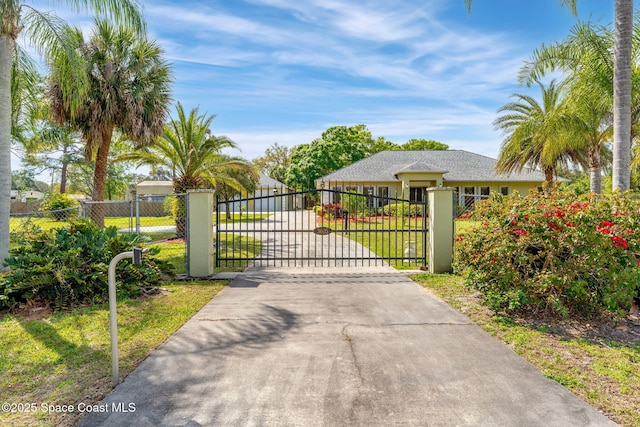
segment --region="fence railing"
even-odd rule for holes
[[[10,214],[10,226],[11,234],[15,235],[30,226],[36,226],[44,230],[66,226],[74,218],[78,217],[91,218],[91,213],[98,209],[103,213],[105,226],[115,226],[122,233],[136,233],[149,238],[149,244],[160,248],[159,257],[169,262],[173,266],[175,273],[184,273],[186,269],[186,228],[186,195],[182,195],[142,196],[133,201],[83,201],[76,207],[47,211],[14,212]],[[179,214],[180,209],[185,211],[182,216],[178,215],[178,221],[173,216]]]

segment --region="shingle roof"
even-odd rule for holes
[[[259,177],[259,182],[258,187],[261,188],[278,188],[285,187],[285,184],[282,183],[260,172]]]
[[[327,181],[397,181],[396,173],[404,171],[445,172],[443,176],[443,181],[487,182],[492,181],[528,182],[541,182],[545,180],[544,173],[526,168],[520,173],[502,175],[495,172],[496,160],[488,157],[462,150],[431,150],[409,151],[399,150],[397,151],[382,151],[329,174],[319,179]]]

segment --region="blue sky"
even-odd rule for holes
[[[180,1],[145,1],[144,9],[149,35],[163,47],[174,72],[173,98],[187,109],[199,106],[201,111],[217,115],[212,125],[213,134],[228,136],[240,146],[242,156],[248,159],[259,157],[273,142],[290,147],[310,142],[331,126],[365,124],[375,137],[382,136],[398,144],[413,138],[434,139],[447,144],[453,149],[463,149],[494,157],[498,154],[502,136],[492,125],[497,109],[508,102],[512,93],[537,93],[517,84],[517,74],[520,67],[542,43],[552,43],[566,37],[577,20],[558,0],[476,0],[471,14],[467,13],[463,0],[184,0]],[[605,24],[613,22],[613,0],[578,0],[579,18]],[[89,27],[92,19],[79,17],[57,7],[59,15],[76,25]]]

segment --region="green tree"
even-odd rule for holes
[[[89,40],[85,40],[81,29],[69,29],[85,62],[83,70],[85,79],[89,82],[87,91],[74,91],[66,86],[76,86],[73,81],[64,77],[64,70],[71,65],[65,56],[52,63],[50,93],[54,118],[61,124],[67,123],[81,131],[86,142],[85,155],[88,160],[95,158],[95,165],[92,200],[104,201],[109,150],[112,142],[113,133],[116,129],[127,135],[128,139],[142,145],[151,143],[153,138],[161,134],[164,121],[168,114],[169,92],[171,77],[170,68],[162,56],[163,51],[155,42],[122,26],[115,26],[105,20],[97,20]],[[98,227],[104,226],[104,211],[98,207],[91,210],[91,218]],[[70,98],[64,95],[71,90]]]
[[[335,126],[324,131],[321,138],[316,139],[308,144],[302,144],[294,147],[291,157],[290,165],[287,171],[285,181],[289,186],[308,189],[314,188],[314,181],[322,176],[339,169],[367,156],[367,148],[372,146],[373,142],[372,136],[363,123],[352,127],[342,126]]]
[[[570,127],[574,137],[581,141],[590,159],[592,190],[598,192],[601,187],[601,154],[606,152],[604,143],[610,141],[616,129],[612,127],[613,112],[615,100],[613,91],[614,81],[614,35],[608,28],[587,23],[579,23],[572,28],[570,36],[555,45],[543,46],[534,53],[532,60],[523,67],[520,74],[521,81],[527,83],[551,71],[560,70],[568,73],[568,79],[571,85],[570,96],[577,118],[581,120]],[[634,126],[630,127],[631,136],[636,137],[640,123],[640,91],[633,90],[633,99],[632,120]],[[636,88],[640,83],[640,69],[634,67],[632,75]],[[638,54],[640,45],[636,43],[634,47],[634,54]],[[640,29],[635,28],[635,40],[640,36]]]
[[[231,219],[231,215],[230,206],[233,201],[232,199],[237,196],[248,198],[250,194],[254,192],[257,187],[259,180],[259,176],[252,171],[249,171],[241,169],[233,169],[231,170],[223,171],[223,174],[227,175],[228,180],[219,180],[216,190],[216,194],[225,202],[226,219]],[[227,182],[240,184],[241,188],[236,185],[227,184]]]
[[[40,82],[31,86],[31,99],[29,105],[24,109],[23,118],[19,123],[20,137],[18,141],[22,147],[24,154],[22,160],[25,165],[43,170],[50,170],[53,176],[54,172],[60,169],[60,193],[66,193],[67,173],[69,165],[81,161],[82,144],[80,133],[69,126],[56,123],[51,115],[51,110],[46,97],[44,81],[40,77]]]
[[[265,174],[280,182],[284,182],[286,178],[286,171],[290,164],[290,159],[292,151],[289,147],[279,145],[277,142],[268,147],[266,150],[264,155],[252,161],[258,172]]]
[[[17,44],[18,36],[23,35],[26,42],[40,50],[46,57],[51,58],[64,55],[68,55],[73,66],[66,69],[64,75],[71,76],[79,69],[80,62],[75,51],[65,43],[65,38],[60,36],[63,22],[53,14],[37,10],[27,2],[19,0],[1,0],[0,5],[0,261],[8,257],[9,235],[10,184],[11,167],[10,156],[13,119],[19,116],[19,111],[13,108],[18,105],[16,88],[29,86],[29,82],[24,78],[29,75],[23,64],[29,63]],[[110,17],[140,31],[144,27],[137,0],[68,0],[63,2],[79,10],[91,10],[99,16]],[[86,81],[78,80],[79,89],[86,87]]]
[[[381,151],[395,150],[399,150],[401,149],[399,145],[391,141],[386,140],[384,137],[380,136],[367,147],[366,148],[367,156],[374,154]]]
[[[449,145],[434,140],[418,139],[414,138],[399,146],[401,150],[445,150],[449,149]]]
[[[544,172],[546,181],[549,187],[553,183],[555,172],[558,166],[565,163],[569,160],[578,158],[578,153],[576,149],[570,146],[564,128],[569,120],[566,109],[563,103],[563,85],[552,81],[547,88],[539,82],[542,93],[542,103],[529,95],[513,94],[516,101],[507,104],[499,109],[498,113],[504,113],[494,121],[495,127],[503,131],[505,135],[496,166],[497,172],[502,173],[520,172],[524,167],[541,168]]]
[[[244,190],[243,181],[233,176],[232,171],[242,170],[255,175],[253,168],[248,162],[239,157],[234,157],[221,153],[226,148],[238,148],[234,142],[223,136],[214,136],[211,132],[210,127],[215,115],[199,114],[199,108],[193,108],[187,116],[180,102],[176,106],[177,118],[173,119],[165,126],[162,134],[152,145],[141,147],[133,152],[119,156],[119,160],[131,160],[136,161],[138,166],[147,165],[154,167],[165,167],[173,172],[174,193],[182,194],[191,189],[218,188],[223,184],[237,191]],[[176,221],[178,235],[184,235],[184,206],[177,206],[178,215]],[[184,204],[183,200],[179,198],[179,203]]]
[[[631,136],[632,120],[631,111],[632,89],[632,68],[634,29],[633,21],[634,13],[633,0],[614,0],[614,10],[615,20],[613,56],[613,175],[612,189],[617,190],[626,190],[630,188]],[[574,15],[577,13],[577,0],[561,0],[561,5],[569,7]],[[464,0],[470,11],[474,0]]]

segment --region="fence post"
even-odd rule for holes
[[[429,222],[429,272],[433,274],[451,272],[453,257],[454,225],[453,196],[454,192],[454,188],[444,187],[427,188],[428,198]]]
[[[135,198],[136,204],[135,209],[136,215],[135,213],[136,219],[136,234],[140,235],[140,195],[136,194],[136,200]]]
[[[188,263],[187,268],[187,275],[193,277],[206,277],[212,275],[214,271],[213,266],[213,196],[214,192],[211,190],[189,190],[187,193],[187,254]]]

